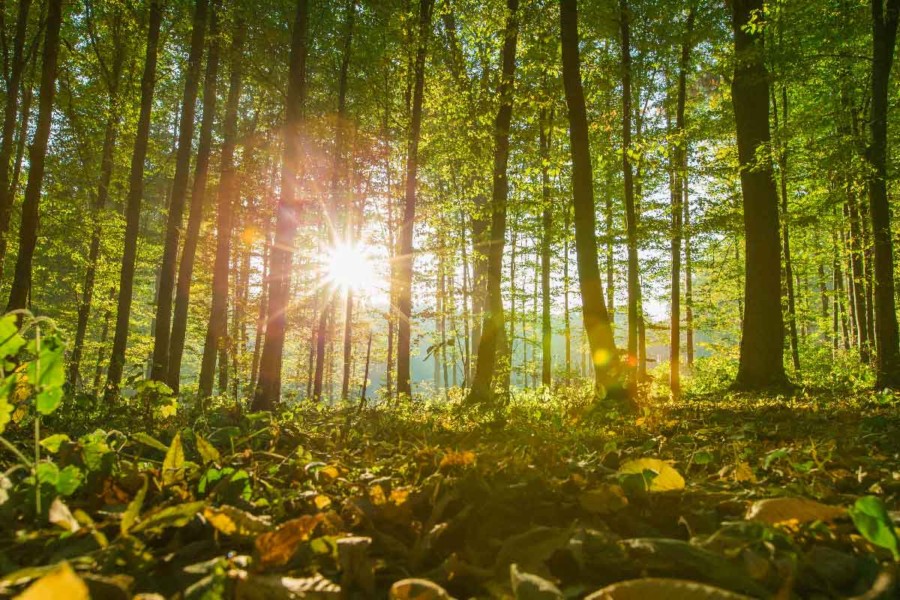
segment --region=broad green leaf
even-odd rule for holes
[[[68,465],[59,472],[55,487],[58,493],[64,496],[68,496],[74,493],[80,486],[84,479],[81,469],[74,465]]]
[[[55,434],[41,440],[40,446],[52,453],[57,453],[62,443],[71,441],[68,435],[64,434]]]
[[[130,530],[134,525],[139,517],[148,488],[148,479],[144,474],[142,487],[128,505],[123,515],[120,525],[120,530],[123,535],[127,535]]]
[[[181,434],[177,433],[174,437],[170,446],[167,451],[162,468],[162,479],[163,485],[172,485],[184,481],[184,467],[185,461],[183,448],[181,440]]]
[[[643,474],[646,470],[656,474],[649,483],[648,491],[653,492],[659,492],[681,490],[685,488],[685,481],[680,473],[667,463],[659,459],[651,458],[644,458],[627,461],[621,465],[618,472],[623,475],[628,475]]]
[[[206,464],[212,462],[216,463],[220,461],[220,455],[217,449],[208,441],[199,434],[195,436],[198,452],[200,453],[203,463]]]
[[[87,586],[71,568],[67,562],[63,562],[56,568],[39,579],[26,589],[23,593],[16,597],[16,600],[43,600],[54,599],[77,600],[90,600],[90,595]]]
[[[37,358],[29,362],[26,370],[28,379],[37,390],[36,407],[39,413],[46,415],[56,410],[62,398],[62,387],[65,382],[64,345],[56,336],[48,336],[42,340]]]
[[[156,532],[168,527],[182,527],[188,524],[207,504],[202,501],[198,501],[167,507],[156,511],[150,514],[138,524],[130,528],[131,533],[148,532]]]
[[[867,496],[858,499],[849,511],[851,517],[856,527],[865,538],[874,545],[885,548],[891,551],[895,560],[900,561],[900,541],[891,519],[883,502],[880,498],[873,496]]]
[[[96,471],[101,469],[104,456],[112,451],[107,442],[107,434],[103,429],[98,429],[93,432],[78,439],[82,447],[82,457],[86,466],[91,471]]]
[[[700,450],[694,454],[693,460],[694,464],[700,465],[704,465],[708,464],[712,462],[714,457],[709,451],[704,450]]]
[[[144,432],[138,432],[131,435],[135,441],[166,453],[169,449],[161,442],[155,438]]]
[[[8,314],[0,317],[0,360],[4,360],[16,355],[26,343],[25,339],[19,334],[19,329],[16,323],[16,316]]]

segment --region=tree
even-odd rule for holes
[[[744,309],[738,374],[734,386],[739,389],[761,389],[786,386],[788,382],[784,369],[783,358],[784,329],[781,305],[781,270],[778,201],[769,147],[770,139],[768,105],[769,93],[768,73],[764,61],[762,32],[750,23],[762,14],[763,0],[732,0],[732,27],[734,36],[735,64],[732,86],[732,99],[735,117],[743,207],[743,215],[746,250],[745,256]]]
[[[867,156],[871,170],[868,182],[868,193],[874,244],[874,291],[876,358],[876,386],[880,388],[888,387],[895,388],[900,387],[900,350],[894,293],[894,273],[890,207],[886,190],[889,81],[893,61],[900,8],[900,0],[871,0],[872,16],[871,118],[869,122],[870,138]]]
[[[580,71],[577,0],[560,0],[560,13],[563,78],[569,123],[575,232],[575,243],[584,325],[588,340],[596,390],[601,396],[610,393],[617,384],[619,360],[612,329],[604,298],[598,262],[598,250],[595,229],[596,218],[593,192],[591,159],[588,134],[588,125]]]
[[[6,311],[24,309],[28,305],[32,282],[32,263],[37,241],[40,213],[40,203],[55,94],[61,28],[63,17],[62,0],[48,0],[41,68],[41,83],[37,124],[29,155],[29,167],[28,178],[23,200],[18,253],[14,276]],[[11,94],[15,94],[17,90],[7,90]]]
[[[405,197],[404,207],[398,239],[397,268],[397,309],[399,318],[397,344],[397,395],[410,397],[412,393],[410,368],[411,352],[411,332],[412,288],[414,252],[413,243],[413,231],[415,223],[419,143],[424,99],[425,63],[431,28],[431,17],[435,0],[420,0],[419,7],[418,42],[415,59],[412,107],[407,147]]]
[[[178,138],[178,147],[171,195],[168,208],[166,231],[163,253],[158,282],[157,303],[154,331],[154,346],[150,374],[152,379],[165,382],[168,373],[172,318],[173,290],[175,283],[179,242],[188,183],[196,107],[196,99],[198,95],[201,65],[207,22],[208,0],[196,0],[193,16],[190,50],[186,71]]]
[[[129,329],[142,200],[144,188],[144,167],[148,147],[153,99],[156,81],[157,55],[163,11],[163,0],[152,0],[149,7],[149,16],[146,43],[146,51],[142,77],[139,115],[131,162],[125,213],[126,225],[119,281],[115,331],[104,396],[107,401],[111,401],[117,396],[123,373]]]
[[[296,235],[302,205],[297,196],[297,177],[300,166],[302,143],[303,108],[306,97],[306,67],[308,48],[309,0],[297,0],[290,55],[288,87],[286,99],[282,164],[281,193],[277,208],[274,243],[271,248],[270,255],[266,313],[268,318],[258,376],[251,409],[255,411],[272,410],[280,398],[281,388],[281,371],[287,318],[286,314],[290,289],[294,239]]]

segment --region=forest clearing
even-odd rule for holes
[[[0,3],[0,297],[7,301],[0,319],[0,598],[289,600],[302,598],[687,600],[900,598],[900,340],[895,269],[899,82],[893,74],[900,0],[7,0]]]

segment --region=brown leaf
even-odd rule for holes
[[[599,487],[585,491],[579,495],[579,503],[583,509],[589,512],[597,514],[609,514],[619,510],[628,505],[628,500],[621,486],[614,484],[601,484]]]
[[[299,544],[309,539],[322,519],[321,515],[304,515],[298,518],[285,522],[274,531],[262,534],[255,539],[255,546],[260,558],[261,564],[265,567],[274,567],[283,565],[291,559],[296,551]]]
[[[389,595],[390,600],[452,600],[451,596],[442,587],[435,583],[424,579],[411,578],[398,581],[392,585]]]
[[[817,521],[828,522],[846,516],[846,510],[841,507],[826,505],[810,499],[784,497],[761,500],[754,502],[748,510],[745,519],[774,525],[782,523],[793,522],[802,524]]]
[[[645,578],[615,583],[591,594],[584,600],[749,600],[748,596],[737,594],[717,587],[686,580],[659,578]]]

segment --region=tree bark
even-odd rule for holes
[[[177,276],[171,334],[169,343],[167,381],[170,388],[177,393],[179,389],[182,361],[187,329],[191,284],[193,277],[196,253],[203,217],[204,205],[206,201],[209,166],[212,142],[212,134],[217,108],[217,85],[220,47],[219,20],[221,0],[213,0],[210,13],[208,37],[209,41],[202,99],[202,115],[187,226]]]
[[[619,361],[611,325],[604,298],[598,262],[598,249],[595,230],[595,210],[592,183],[592,171],[585,103],[580,73],[577,0],[560,0],[560,13],[563,78],[569,121],[575,232],[575,241],[584,325],[588,339],[596,389],[599,396],[607,395],[617,384]]]
[[[411,322],[413,263],[413,232],[415,221],[418,163],[418,152],[424,97],[425,64],[434,0],[420,0],[419,10],[418,41],[414,70],[414,84],[406,163],[405,205],[399,232],[399,252],[396,258],[397,266],[397,304],[399,320],[397,342],[397,396],[411,397],[412,393],[410,368],[411,352]]]
[[[509,183],[507,174],[509,154],[509,135],[512,116],[518,30],[518,0],[507,0],[507,11],[501,62],[501,78],[498,92],[500,105],[494,124],[494,157],[492,173],[491,221],[490,242],[486,275],[487,285],[487,303],[477,353],[476,365],[471,388],[467,403],[488,404],[494,399],[492,383],[494,377],[498,350],[503,340],[505,323],[501,285],[502,281],[502,263],[506,229],[506,218]]]
[[[277,209],[275,238],[271,249],[266,334],[260,364],[259,375],[251,410],[272,410],[281,397],[281,372],[290,288],[294,241],[299,223],[301,205],[297,198],[297,176],[301,154],[301,138],[302,112],[306,96],[306,66],[308,46],[309,0],[297,0],[297,5],[290,57],[288,90],[286,100],[281,195]]]
[[[549,165],[553,118],[553,112],[552,108],[548,111],[542,108],[540,118],[540,146],[542,197],[543,204],[542,219],[541,254],[541,288],[542,306],[541,315],[542,335],[541,348],[542,352],[541,375],[542,386],[550,387],[552,374],[552,339],[551,306],[552,302],[550,281],[552,234],[553,221],[552,216],[552,201],[550,196]]]
[[[874,246],[874,321],[876,349],[876,388],[900,388],[900,352],[894,292],[894,274],[890,208],[886,187],[886,176],[889,93],[889,82],[894,53],[900,8],[900,0],[872,0],[873,38],[873,57],[871,75],[871,101],[870,138],[867,156],[872,171],[868,183],[868,191]]]
[[[189,55],[186,69],[185,84],[181,107],[181,118],[178,137],[178,145],[171,197],[169,203],[165,238],[158,285],[157,303],[154,326],[154,346],[149,378],[158,381],[167,381],[169,364],[173,298],[176,274],[178,249],[188,184],[197,99],[199,88],[201,65],[207,22],[208,0],[196,0],[193,18]]]
[[[746,27],[755,11],[762,12],[764,0],[732,0],[732,19],[736,60],[732,88],[732,98],[735,116],[743,205],[746,252],[745,258],[744,303],[739,369],[734,386],[740,389],[763,389],[788,385],[783,362],[784,329],[781,305],[780,274],[781,269],[778,208],[778,201],[770,155],[765,149],[770,145],[768,105],[769,91],[768,75],[763,58],[762,32],[751,32]]]
[[[210,313],[201,362],[198,391],[201,398],[209,397],[212,393],[218,351],[227,336],[227,310],[229,287],[229,260],[235,208],[241,190],[234,158],[238,132],[238,111],[241,92],[246,28],[245,14],[238,12],[230,49],[230,65],[229,88],[223,125],[223,140],[220,163],[220,177],[217,194],[216,237],[216,251],[213,268],[212,293]]]
[[[157,55],[163,10],[163,0],[151,0],[144,66],[142,75],[140,108],[129,177],[129,189],[126,204],[126,225],[121,269],[119,282],[115,332],[104,395],[106,401],[112,401],[117,397],[124,367],[130,319],[143,189],[144,166],[148,145],[151,115],[156,78]]]
[[[7,307],[7,311],[26,308],[29,302],[32,283],[32,262],[38,236],[41,189],[43,182],[48,142],[50,134],[57,73],[57,65],[60,41],[60,30],[63,18],[63,0],[48,0],[41,71],[41,82],[37,125],[29,154],[29,167],[28,178],[23,200],[21,223],[19,235],[19,249]]]

